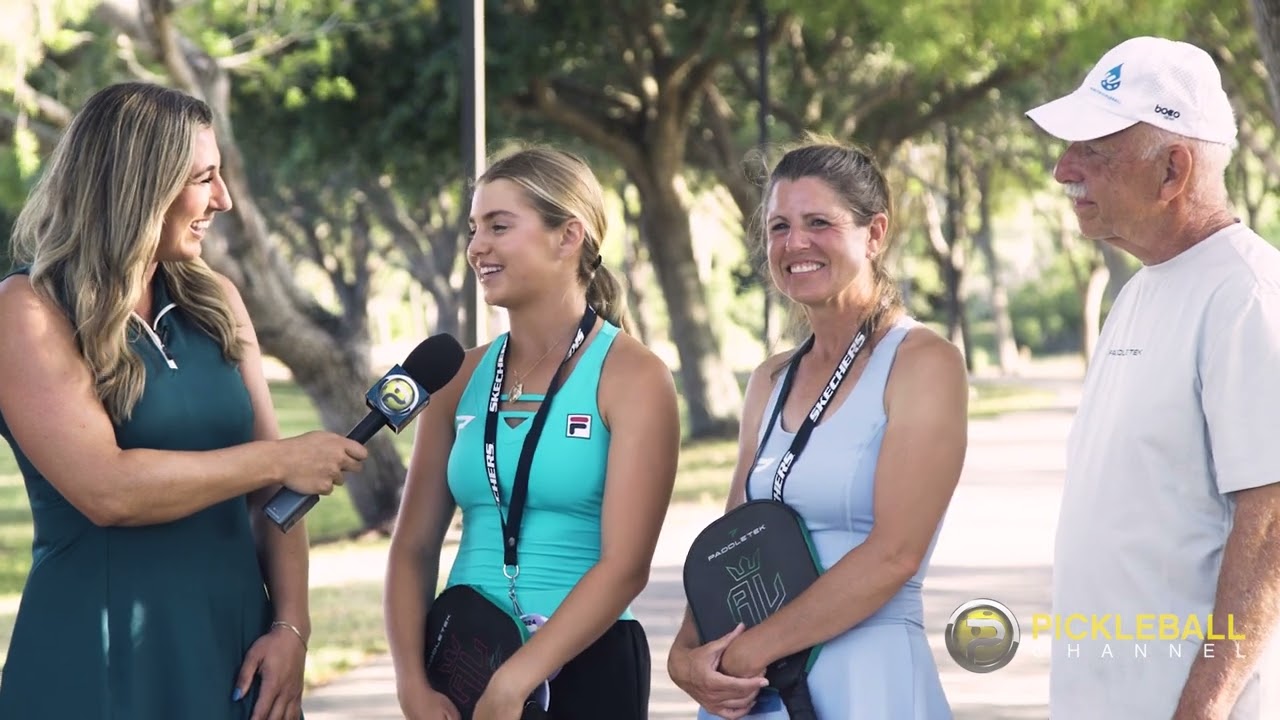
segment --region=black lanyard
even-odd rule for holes
[[[777,502],[783,502],[783,490],[790,470],[807,444],[813,430],[820,420],[864,345],[870,328],[865,322],[859,330],[820,396],[796,433],[790,447],[780,460],[772,484],[772,499]],[[764,436],[761,440],[752,467],[752,473],[760,461],[760,457],[790,393],[795,373],[803,356],[812,349],[815,336],[811,335],[789,362],[785,378]],[[747,496],[750,500],[750,472],[746,484]]]
[[[578,351],[593,327],[597,316],[595,310],[587,306],[575,337],[552,379],[525,439],[514,480],[508,518],[503,520],[502,508],[496,462],[496,443],[498,410],[505,373],[505,356],[508,338],[504,340],[496,359],[493,382],[486,416],[484,442],[484,460],[490,488],[494,498],[503,534],[504,574],[511,582],[511,595],[514,603],[514,581],[519,573],[517,550],[521,522],[528,490],[528,477],[536,445],[550,408],[552,399],[559,387],[561,375],[574,354]]]

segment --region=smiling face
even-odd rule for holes
[[[815,177],[802,177],[794,180],[779,180],[771,190],[766,207],[766,237],[770,275],[780,291],[795,302],[811,306],[854,301],[866,293],[872,282],[871,259],[879,252],[887,225],[887,217],[879,212],[867,223],[854,214],[827,183]]]
[[[213,128],[203,127],[198,130],[194,142],[194,151],[190,170],[185,185],[166,211],[155,261],[183,261],[198,258],[201,254],[202,242],[215,213],[231,210],[232,202],[227,187],[220,174],[221,159]]]
[[[548,228],[539,214],[529,202],[523,188],[506,178],[481,183],[474,192],[469,222],[471,237],[467,251],[468,260],[480,283],[487,303],[508,308],[549,287],[563,287],[575,281],[576,266],[574,248],[564,242],[567,228]]]

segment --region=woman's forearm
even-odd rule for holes
[[[388,645],[397,677],[426,677],[424,659],[426,618],[438,579],[439,552],[430,557],[410,554],[393,548],[388,555],[388,568],[384,602],[384,608]]]
[[[523,690],[531,691],[552,673],[572,660],[608,630],[644,587],[647,581],[647,572],[612,566],[603,561],[584,574],[553,615],[501,669]]]
[[[275,620],[288,623],[300,633],[304,644],[310,643],[311,627],[309,612],[309,544],[304,520],[300,521],[287,532],[283,532],[266,518],[261,509],[279,487],[270,486],[250,496],[250,516],[264,577],[272,602]]]
[[[686,606],[681,624],[676,634],[673,639],[672,647],[685,650],[689,650],[698,647],[700,644],[694,624],[690,608]]]
[[[277,461],[275,441],[255,441],[224,449],[199,452],[164,451],[147,449],[122,450],[97,468],[100,490],[87,498],[82,498],[79,509],[98,525],[136,526],[162,523],[182,518],[222,501],[257,491],[280,482],[284,478],[283,463]]]
[[[685,675],[687,667],[684,661],[688,653],[700,645],[690,609],[686,606],[684,616],[680,626],[672,642],[671,648],[667,658],[667,671],[672,680],[679,686],[683,688],[687,679]]]

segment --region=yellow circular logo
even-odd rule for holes
[[[1007,665],[1016,653],[1020,640],[1020,628],[1014,615],[1007,607],[993,600],[981,598],[968,601],[957,608],[951,615],[945,633],[946,646],[951,656],[961,667],[972,672],[983,673],[994,671]]]
[[[406,412],[416,404],[418,397],[417,386],[410,378],[400,375],[393,375],[384,379],[377,393],[378,402],[384,410],[390,414],[401,414]]]

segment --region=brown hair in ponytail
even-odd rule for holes
[[[765,206],[776,184],[781,181],[794,181],[804,178],[815,178],[827,184],[842,201],[860,227],[866,227],[875,215],[884,214],[892,223],[893,211],[892,198],[886,178],[873,157],[860,148],[847,146],[828,140],[815,139],[785,153],[770,174],[765,189],[757,221],[767,243],[767,230],[764,221]],[[903,309],[903,302],[895,280],[887,269],[885,259],[889,252],[891,233],[887,227],[883,249],[871,259],[874,282],[875,309],[872,316],[872,336],[884,319]]]

